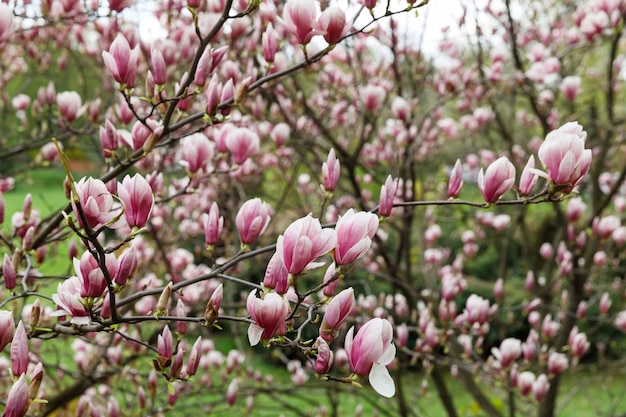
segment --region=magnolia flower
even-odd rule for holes
[[[577,122],[570,122],[553,131],[548,134],[539,149],[538,154],[539,159],[548,170],[548,174],[539,171],[538,174],[550,179],[556,186],[567,186],[570,190],[580,183],[589,170],[591,164],[592,152],[590,149],[585,149],[586,132],[583,129]]]
[[[141,53],[138,44],[132,51],[126,38],[122,34],[118,34],[112,43],[108,52],[103,50],[102,55],[106,67],[113,78],[121,85],[127,87],[134,87],[135,78],[139,59]]]
[[[373,238],[378,228],[379,222],[378,217],[372,213],[362,211],[356,213],[351,209],[338,219],[335,229],[337,236],[337,245],[334,252],[335,261],[337,265],[346,265],[354,262],[365,254],[370,247]]]
[[[71,316],[71,322],[78,325],[89,324],[90,318],[88,313],[83,305],[81,296],[82,284],[79,278],[74,276],[67,279],[58,285],[57,292],[51,296],[57,306],[58,310],[50,315],[53,316]]]
[[[271,218],[271,210],[270,206],[259,198],[255,198],[245,202],[239,210],[236,216],[235,223],[240,236],[241,242],[244,244],[250,244],[257,240],[260,235],[266,230]]]
[[[132,178],[127,174],[122,182],[118,184],[117,191],[120,199],[124,205],[124,216],[127,222],[130,227],[143,227],[146,223],[154,206],[154,197],[152,189],[147,181],[140,174],[135,174]]]
[[[392,341],[393,335],[393,329],[391,324],[387,319],[374,318],[363,325],[354,337],[354,327],[350,328],[345,339],[345,350],[349,360],[352,372],[360,376],[367,375],[372,388],[382,396],[389,398],[395,395],[395,385],[386,366],[392,362],[395,357],[396,349]]]
[[[322,229],[321,225],[318,219],[314,219],[310,214],[295,221],[286,228],[284,235],[278,236],[276,251],[281,255],[286,268],[290,274],[297,275],[301,273],[305,270],[319,266],[319,263],[313,263],[314,260],[334,248],[337,243],[337,237],[334,229]]]
[[[309,43],[313,36],[325,33],[319,29],[317,19],[317,11],[314,2],[307,0],[289,0],[285,5],[283,11],[283,23],[288,32],[292,33],[296,38],[299,44],[304,45]]]
[[[485,199],[489,203],[494,203],[507,191],[511,189],[514,184],[516,171],[514,165],[506,157],[502,157],[490,164],[485,173],[481,167],[478,176],[478,186]]]
[[[251,346],[257,345],[260,340],[268,340],[276,336],[286,334],[286,319],[290,312],[289,302],[280,295],[273,293],[267,293],[261,298],[256,297],[256,290],[253,290],[248,296],[246,305],[249,313],[255,322],[249,325],[248,336]]]

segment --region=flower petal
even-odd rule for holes
[[[395,357],[396,353],[396,348],[395,346],[392,342],[376,362],[381,364],[383,365],[387,365],[393,361]]]
[[[395,394],[395,384],[389,373],[388,369],[383,365],[378,363],[374,363],[369,374],[369,380],[370,384],[375,391],[381,395],[387,398],[392,398]]]
[[[248,330],[248,338],[251,346],[254,346],[258,344],[260,340],[264,330],[263,328],[253,323],[251,323]]]

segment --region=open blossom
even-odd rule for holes
[[[337,237],[334,229],[322,229],[321,225],[318,219],[314,219],[310,214],[295,221],[286,228],[284,235],[278,236],[276,251],[281,254],[286,268],[290,274],[296,275],[313,266],[317,266],[319,264],[311,264],[314,260],[334,248],[337,242]]]
[[[90,323],[90,318],[88,313],[82,303],[82,299],[80,295],[82,290],[82,284],[79,278],[74,276],[67,279],[58,285],[56,293],[51,296],[57,306],[58,311],[51,314],[53,316],[71,316],[71,322],[78,325]]]
[[[146,223],[150,215],[154,205],[154,197],[152,189],[147,181],[139,174],[135,174],[132,178],[127,174],[122,182],[118,184],[117,191],[120,199],[124,205],[124,216],[127,222],[130,227],[143,227]]]
[[[75,184],[75,188],[80,205],[88,226],[92,229],[99,225],[107,224],[116,217],[116,213],[112,211],[114,200],[106,186],[101,180],[90,177],[84,177]],[[77,218],[80,225],[83,226],[83,221],[76,203],[72,200],[72,205]]]
[[[258,135],[248,128],[241,127],[239,128],[235,128],[229,131],[226,137],[225,142],[227,148],[230,152],[234,163],[240,165],[244,163],[249,158],[256,154],[260,148],[260,139]]]
[[[345,13],[339,8],[333,6],[325,9],[320,16],[319,21],[320,30],[324,32],[324,39],[331,45],[338,43],[346,34],[347,30]]]
[[[266,230],[271,218],[271,210],[270,206],[259,198],[255,198],[245,202],[238,211],[235,221],[242,244],[250,244],[256,241],[261,234]]]
[[[373,238],[377,231],[379,223],[378,217],[372,213],[362,211],[355,213],[353,209],[349,209],[337,222],[335,229],[337,234],[337,245],[334,252],[335,262],[338,265],[346,265],[354,262],[365,254],[369,250]]]
[[[77,92],[73,91],[66,91],[57,94],[57,99],[56,97],[59,112],[63,120],[70,123],[80,117],[82,113],[82,101],[81,97]]]
[[[134,87],[136,73],[140,54],[140,50],[138,44],[132,51],[126,38],[122,34],[118,34],[110,46],[109,51],[103,51],[102,56],[105,64],[109,72],[114,79],[123,86],[128,87]]]
[[[392,362],[395,357],[396,349],[392,341],[393,335],[393,329],[391,324],[387,319],[375,318],[364,324],[354,337],[354,327],[350,328],[345,339],[345,350],[349,360],[352,372],[361,376],[368,375],[371,386],[381,395],[390,398],[395,394],[395,385],[386,366]]]
[[[73,262],[75,271],[82,284],[81,293],[81,297],[99,297],[103,295],[107,287],[106,278],[97,261],[88,250],[82,255],[80,260],[74,258]],[[116,276],[118,268],[118,263],[115,254],[105,254],[105,262],[108,272],[109,278],[112,279]]]
[[[492,348],[492,354],[497,358],[499,362],[501,367],[507,367],[512,364],[515,360],[521,356],[522,352],[521,340],[514,338],[507,338],[502,341],[499,348]]]
[[[514,165],[505,157],[501,157],[489,165],[485,173],[481,167],[478,176],[478,186],[485,199],[488,203],[494,203],[506,192],[511,189],[514,184],[516,171]]]
[[[547,177],[556,185],[567,186],[571,189],[580,183],[590,168],[592,156],[592,151],[585,148],[586,133],[580,125],[576,122],[569,122],[559,128],[548,133],[538,152],[538,156],[543,165],[548,169]]]
[[[182,142],[182,151],[180,163],[191,173],[196,173],[202,169],[206,171],[207,168],[213,156],[213,149],[214,145],[203,133],[195,133],[184,138]]]
[[[317,11],[314,2],[307,0],[288,0],[283,9],[283,22],[287,31],[294,34],[299,44],[304,45],[309,43],[313,36],[324,33],[319,30],[317,19]]]
[[[286,334],[286,319],[290,312],[290,308],[288,300],[282,296],[275,293],[270,293],[264,294],[263,298],[258,298],[256,294],[257,290],[253,290],[248,296],[246,305],[249,313],[255,322],[250,325],[248,332],[248,336],[251,346],[257,345],[260,340],[268,340],[276,336]]]

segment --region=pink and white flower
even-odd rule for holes
[[[323,265],[323,263],[313,263],[314,260],[333,249],[337,243],[337,238],[335,230],[328,228],[323,230],[318,219],[314,219],[310,214],[295,221],[287,227],[283,235],[278,237],[276,250],[281,256],[287,270],[293,275],[297,275],[308,269]]]
[[[360,376],[367,375],[372,388],[382,396],[389,398],[395,395],[395,385],[386,366],[395,359],[396,349],[392,341],[393,335],[393,329],[391,324],[387,319],[375,318],[364,324],[354,337],[354,327],[349,329],[345,339],[345,350],[349,360],[352,372]]]

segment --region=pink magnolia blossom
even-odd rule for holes
[[[579,332],[577,327],[574,327],[570,333],[568,339],[568,344],[571,354],[575,357],[580,357],[586,353],[590,346],[590,344],[585,333]]]
[[[391,107],[391,111],[394,116],[398,119],[404,122],[407,122],[411,115],[411,104],[407,100],[402,97],[397,96],[392,100]]]
[[[260,139],[258,135],[248,128],[241,127],[239,128],[235,128],[229,131],[226,137],[225,142],[227,148],[230,152],[234,163],[240,165],[244,163],[249,158],[256,154],[260,149]]]
[[[321,14],[318,21],[320,30],[324,32],[324,39],[331,45],[338,44],[347,33],[346,17],[344,12],[340,8],[332,6],[325,9]]]
[[[324,33],[319,28],[317,20],[317,11],[314,3],[308,0],[288,0],[283,9],[283,22],[287,31],[294,34],[299,44],[304,45],[308,44],[311,40],[313,36]]]
[[[331,279],[335,278],[336,268],[334,263],[331,263],[327,269],[324,276],[323,281],[325,285],[322,290],[324,296],[328,297],[332,297],[335,293],[336,288],[339,282],[339,279],[334,279],[331,283]]]
[[[7,397],[5,409],[3,417],[21,417],[25,416],[28,409],[28,384],[26,380],[26,374],[22,373],[10,389]]]
[[[209,140],[203,133],[196,133],[184,138],[181,144],[182,150],[180,163],[186,168],[188,172],[194,174],[201,170],[206,171],[209,164],[213,156],[214,143]]]
[[[373,238],[378,228],[379,222],[378,217],[372,213],[362,211],[355,213],[353,209],[349,209],[337,222],[335,229],[337,234],[337,245],[334,252],[335,263],[339,266],[353,263],[362,256],[369,250]]]
[[[393,179],[390,174],[384,183],[381,187],[379,203],[378,214],[383,217],[389,217],[393,209],[394,200],[398,185],[398,181]]]
[[[13,290],[16,286],[16,280],[17,274],[12,261],[8,254],[5,253],[4,256],[2,266],[2,273],[4,280],[5,287],[10,290]]]
[[[138,44],[132,51],[125,36],[119,33],[110,46],[109,51],[103,51],[102,56],[106,67],[111,75],[121,86],[130,88],[134,87],[137,68],[140,55],[140,50]]]
[[[613,323],[618,329],[624,333],[626,333],[626,310],[624,310],[619,312],[616,316],[613,321]]]
[[[540,374],[535,380],[532,387],[532,391],[536,401],[540,402],[544,398],[547,393],[549,389],[550,385],[548,378],[545,374]]]
[[[22,321],[20,321],[15,331],[11,345],[11,353],[12,373],[16,377],[27,372],[29,358],[28,335],[27,335]]]
[[[124,251],[117,261],[118,265],[117,271],[114,277],[114,281],[117,285],[121,286],[125,285],[128,279],[131,278],[137,268],[138,262],[137,255],[137,251],[134,245],[130,247],[130,248]]]
[[[13,9],[5,3],[0,3],[0,44],[1,44],[10,38],[14,31],[14,18]]]
[[[521,395],[526,396],[532,392],[533,386],[535,382],[535,374],[529,371],[525,371],[520,373],[517,379],[517,385],[520,390]]]
[[[101,180],[90,177],[84,177],[75,184],[75,189],[78,196],[73,196],[78,199],[88,226],[93,229],[100,225],[108,224],[116,217],[116,213],[112,212],[114,200],[106,186]],[[77,218],[80,225],[83,226],[83,216],[80,215],[77,205],[72,198],[72,205]]]
[[[354,291],[351,287],[341,291],[338,295],[334,296],[326,308],[324,313],[324,317],[319,331],[320,337],[329,342],[333,341],[338,334],[338,330],[341,325],[353,310],[357,304],[354,295]]]
[[[99,135],[100,141],[102,148],[104,158],[110,158],[119,146],[119,135],[115,127],[111,121],[108,118],[105,122],[105,126],[99,128]]]
[[[542,174],[551,180],[556,186],[567,186],[570,190],[580,183],[590,168],[592,156],[592,151],[585,148],[586,133],[580,125],[576,122],[569,122],[548,134],[539,149],[538,156],[543,165],[548,169],[548,174]]]
[[[323,186],[326,191],[330,192],[334,191],[340,176],[340,161],[336,158],[334,149],[330,149],[327,159],[322,165]]]
[[[219,315],[219,310],[221,307],[223,299],[223,285],[221,282],[213,291],[208,301],[206,306],[204,315],[207,325],[212,325],[218,319]]]
[[[57,94],[57,103],[60,114],[63,120],[69,123],[73,122],[75,120],[82,115],[82,101],[81,97],[77,92],[73,91],[66,91]]]
[[[158,362],[161,367],[165,368],[170,365],[173,354],[174,347],[172,334],[169,326],[165,326],[162,332],[157,339],[157,346]]]
[[[521,356],[522,352],[521,341],[515,338],[507,338],[502,341],[499,348],[492,348],[492,353],[499,362],[501,367],[507,367],[511,365],[515,360]]]
[[[489,165],[485,173],[481,167],[478,176],[478,186],[485,199],[488,203],[494,203],[506,192],[511,189],[514,184],[516,171],[514,165],[505,157],[501,157]]]
[[[245,202],[238,211],[235,221],[242,244],[250,244],[255,242],[262,233],[266,230],[271,218],[271,210],[270,206],[259,198],[255,198]]]
[[[538,178],[534,171],[535,165],[535,160],[533,155],[531,155],[526,165],[521,174],[519,182],[519,194],[522,196],[527,196],[531,193],[537,182]]]
[[[270,23],[267,27],[265,31],[262,36],[262,42],[263,56],[266,62],[270,63],[274,62],[274,58],[277,50],[277,39],[278,35],[272,24]]]
[[[328,344],[322,337],[318,337],[313,347],[317,349],[317,356],[315,364],[315,372],[320,375],[328,373],[332,365],[333,359],[333,353]]]
[[[286,320],[290,312],[290,308],[289,303],[286,298],[273,292],[264,294],[262,298],[257,297],[257,290],[253,290],[248,296],[246,305],[248,311],[255,323],[249,325],[248,336],[251,346],[257,345],[260,340],[269,340],[275,336],[284,335],[286,332]]]
[[[457,159],[453,168],[450,174],[448,185],[448,198],[458,198],[463,185],[463,168],[460,159]]]
[[[386,366],[392,362],[395,357],[396,349],[392,341],[393,335],[393,329],[391,324],[387,319],[374,318],[363,325],[354,337],[354,327],[350,328],[345,339],[345,350],[349,360],[352,372],[361,376],[367,375],[372,388],[382,396],[389,398],[395,394],[395,385]]]
[[[78,325],[87,324],[90,322],[90,317],[84,306],[80,295],[82,291],[82,284],[80,280],[76,275],[67,279],[58,285],[56,293],[51,296],[57,306],[58,310],[50,315],[55,316],[71,316],[71,322]]]
[[[75,271],[82,284],[81,293],[81,297],[99,297],[103,295],[107,287],[106,278],[97,261],[89,251],[85,251],[80,260],[74,258],[73,262]],[[116,276],[118,269],[118,262],[114,254],[105,254],[105,262],[108,272],[109,278],[112,279]]]
[[[374,113],[380,110],[387,94],[383,86],[377,85],[367,85],[359,88],[359,91],[358,91],[360,99],[365,109],[369,112]]]
[[[127,174],[122,182],[118,184],[117,190],[118,195],[124,206],[124,216],[127,222],[130,227],[143,227],[146,223],[151,213],[154,206],[154,196],[151,188],[148,182],[139,174],[135,174],[132,178]]]
[[[287,270],[293,275],[297,275],[310,268],[320,265],[312,261],[333,249],[337,243],[337,238],[335,230],[328,228],[323,230],[318,219],[314,219],[310,214],[295,221],[287,227],[283,235],[278,237],[276,250],[281,256]]]
[[[0,310],[0,353],[5,348],[12,339],[15,331],[15,325],[12,312],[5,310]]]
[[[194,344],[191,349],[188,361],[186,367],[185,372],[187,376],[192,376],[196,374],[200,361],[202,357],[202,338],[200,335],[196,340]]]
[[[208,212],[204,214],[203,221],[204,230],[205,238],[205,243],[208,245],[215,245],[218,241],[223,228],[224,218],[220,216],[219,208],[216,202],[213,202]]]
[[[567,355],[557,352],[551,352],[548,357],[547,365],[548,371],[550,375],[557,375],[561,373],[567,369],[569,365],[569,361]]]
[[[239,378],[234,378],[230,383],[226,391],[226,398],[228,405],[233,406],[236,400],[236,399],[239,389]]]
[[[162,85],[166,83],[167,79],[166,74],[166,64],[163,56],[160,50],[153,48],[150,55],[151,57],[151,64],[152,74],[154,78],[154,82],[158,85]]]
[[[562,81],[559,87],[560,91],[566,99],[570,101],[574,101],[578,95],[580,91],[581,85],[581,78],[577,76],[566,76]]]
[[[489,300],[485,299],[480,296],[475,294],[471,294],[467,299],[464,313],[466,319],[471,325],[476,323],[482,325],[487,321],[490,311]]]
[[[281,256],[278,252],[275,252],[268,263],[264,276],[263,285],[267,288],[273,289],[279,294],[285,294],[289,288],[289,272],[285,266]]]

